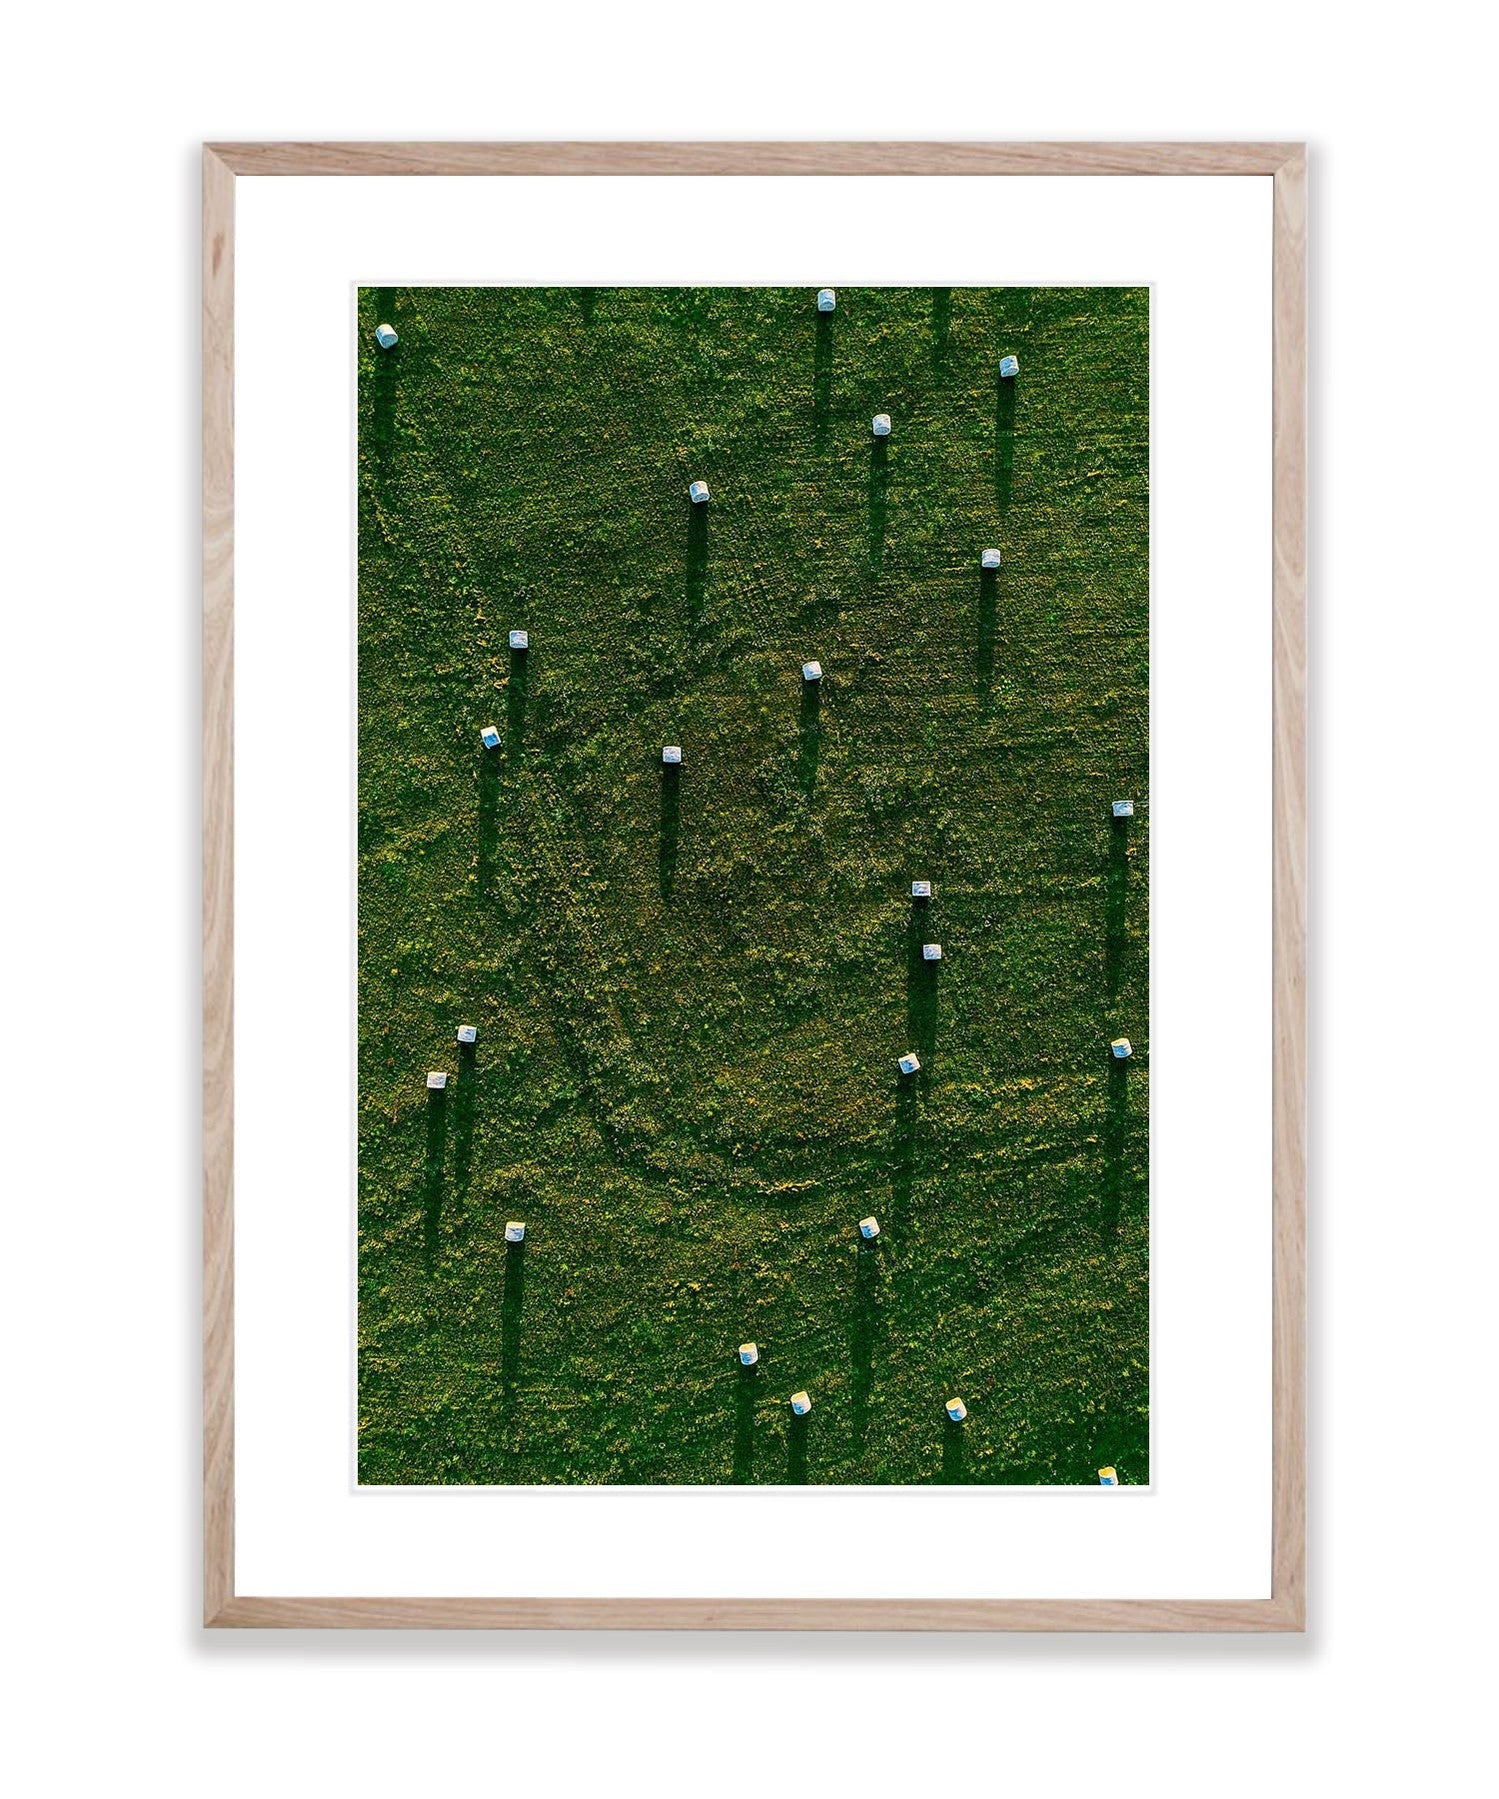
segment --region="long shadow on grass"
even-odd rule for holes
[[[598,289],[594,287],[582,287],[577,290],[580,309],[585,327],[592,325],[598,301]]]
[[[918,1106],[916,1077],[898,1076],[890,1144],[891,1218],[897,1241],[904,1244],[910,1222],[914,1187]]]
[[[663,765],[660,779],[660,814],[658,858],[660,891],[663,902],[670,902],[674,893],[679,851],[680,823],[680,771],[678,765]]]
[[[440,1244],[442,1205],[442,1193],[447,1131],[447,1094],[445,1089],[427,1088],[426,1139],[422,1182],[424,1259],[429,1273],[435,1262]]]
[[[880,1272],[878,1239],[858,1241],[851,1332],[851,1404],[853,1439],[856,1450],[862,1450],[866,1442],[876,1343],[880,1322]]]
[[[941,1484],[963,1484],[966,1477],[966,1449],[965,1426],[948,1418],[944,1415],[942,1454]]]
[[[480,747],[476,774],[478,793],[477,812],[477,897],[482,902],[490,898],[497,863],[499,840],[499,784],[500,776],[499,751],[489,751]]]
[[[889,470],[888,439],[873,438],[870,447],[867,489],[868,513],[867,541],[868,561],[872,570],[879,571],[884,559],[888,508]]]
[[[506,700],[506,756],[512,760],[518,760],[524,753],[529,691],[529,659],[526,651],[510,650]]]
[[[813,398],[814,432],[819,444],[825,440],[830,419],[833,383],[833,315],[819,312],[816,317],[814,344]]]
[[[514,1393],[519,1378],[524,1298],[526,1241],[506,1242],[504,1288],[501,1312],[501,1394],[508,1401]]]
[[[1111,1057],[1108,1070],[1103,1137],[1103,1158],[1100,1230],[1104,1239],[1112,1239],[1117,1233],[1124,1202],[1128,1107],[1129,1061]]]
[[[786,1482],[793,1485],[808,1484],[808,1459],[810,1428],[810,1414],[788,1413]]]
[[[924,942],[933,940],[935,929],[928,908],[914,904],[910,910],[907,927],[906,980],[907,990],[907,1026],[909,1043],[924,1065],[919,1080],[927,1079],[927,1063],[935,1052],[938,1008],[938,983],[940,962],[927,962],[923,955]]]
[[[689,501],[688,508],[685,590],[686,611],[689,624],[695,626],[700,620],[705,606],[708,568],[709,538],[708,504],[695,504]]]
[[[976,687],[981,700],[986,703],[992,698],[998,615],[998,571],[981,569],[977,616],[975,671]]]
[[[939,370],[946,358],[950,328],[952,301],[952,289],[947,287],[932,288],[930,362],[933,370]]]
[[[815,785],[820,757],[822,736],[822,683],[803,681],[798,722],[798,783],[804,799],[810,799]]]
[[[995,409],[994,444],[994,463],[996,504],[1002,514],[1011,503],[1015,441],[1015,419],[1017,388],[1017,378],[998,379]]]
[[[396,403],[403,346],[399,343],[387,352],[376,347],[371,377],[371,437],[377,470],[383,474],[393,445]],[[375,323],[390,322],[395,309],[395,290],[390,288],[374,289]]]
[[[712,309],[715,298],[715,289],[696,287],[679,290],[683,322],[687,330],[698,343],[711,338]]]
[[[465,1213],[468,1192],[470,1187],[477,1079],[477,1057],[475,1044],[458,1044],[458,1064],[454,1106],[453,1133],[453,1184],[455,1220],[461,1224]]]
[[[753,1478],[754,1450],[754,1418],[758,1385],[758,1368],[741,1364],[736,1371],[732,1481],[736,1484],[749,1484]]]
[[[1110,837],[1106,885],[1105,956],[1106,991],[1111,1000],[1117,996],[1121,985],[1127,938],[1128,856],[1128,821],[1113,820]]]

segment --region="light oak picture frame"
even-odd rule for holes
[[[1307,156],[1301,143],[573,143],[210,143],[203,150],[203,1083],[204,1189],[203,1236],[204,1624],[214,1628],[526,1628],[1189,1632],[1297,1632],[1306,1625],[1306,1020],[1306,624]],[[1251,1600],[375,1597],[253,1596],[235,1588],[234,1358],[233,767],[235,183],[240,176],[509,176],[1253,176],[1273,179],[1272,598],[1272,1355],[1271,1595]]]

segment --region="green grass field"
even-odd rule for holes
[[[1148,1481],[1148,290],[847,290],[823,317],[810,290],[377,290],[359,295],[359,1474],[364,1483],[1095,1483],[1101,1464]],[[680,777],[662,775],[664,743],[684,746]],[[799,665],[818,658],[821,694],[804,692]],[[980,576],[980,550],[1003,548],[998,578]],[[1115,827],[1109,802],[1129,794],[1137,817]],[[869,432],[877,410],[894,417],[883,451]],[[908,895],[921,877],[936,885],[923,916]],[[760,1369],[742,1374],[735,1350],[752,1338]],[[381,319],[401,334],[389,355],[373,344]],[[911,1048],[925,1066],[903,1082],[895,1058]],[[530,630],[529,656],[507,651],[509,628]],[[786,1401],[803,1387],[814,1409],[794,1422]],[[970,1416],[950,1427],[942,1403],[956,1393]],[[688,505],[691,479],[710,483],[709,507]],[[997,381],[1003,353],[1019,355],[1019,380]],[[873,1212],[882,1234],[861,1245],[857,1220]],[[458,1024],[478,1026],[476,1049],[458,1053]]]

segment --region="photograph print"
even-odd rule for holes
[[[1149,290],[1145,288],[408,288],[358,290],[358,1481],[370,1485],[1141,1485],[1149,1482]]]

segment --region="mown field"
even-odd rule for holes
[[[849,290],[820,318],[811,290],[378,290],[359,301],[359,1476],[364,1483],[1093,1482],[1106,1462],[1128,1483],[1148,1480],[1148,294],[1145,289]],[[799,665],[815,656],[827,671],[819,695],[804,692]],[[662,776],[662,744],[683,745],[680,777]],[[908,899],[919,876],[937,889],[924,915]],[[903,1083],[895,1058],[914,1047],[925,1066]],[[1115,828],[1109,801],[1127,794],[1137,817]],[[742,1374],[735,1348],[752,1338],[760,1370]],[[883,451],[869,432],[882,409],[895,424]],[[372,340],[381,319],[401,334],[389,355]],[[786,1400],[802,1387],[814,1409],[794,1423]],[[882,1235],[862,1246],[856,1221],[872,1212]],[[1018,381],[997,381],[1003,353],[1020,356]],[[478,1045],[459,1056],[458,1024],[478,1025]],[[1005,557],[998,577],[980,576],[988,544]],[[507,651],[510,628],[530,631],[528,656]],[[692,478],[712,488],[707,509],[688,505]],[[951,1393],[970,1408],[960,1427],[942,1413]],[[1136,1048],[1127,1066],[1107,1053],[1120,1033]]]

